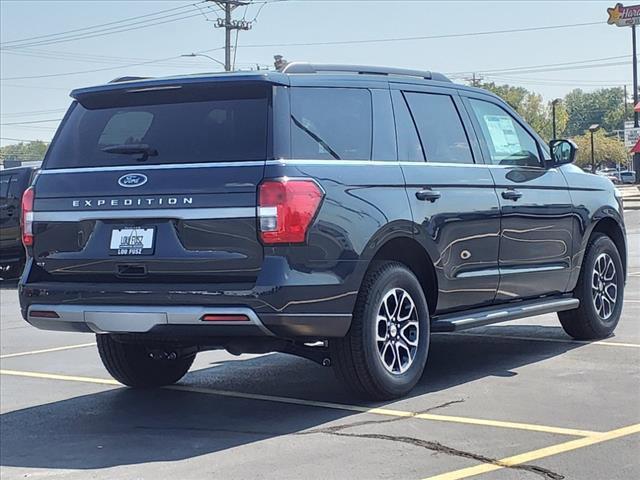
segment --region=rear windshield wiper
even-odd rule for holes
[[[122,144],[120,145],[113,145],[105,147],[101,149],[103,152],[117,154],[135,155],[139,154],[143,155],[136,160],[140,161],[144,161],[150,156],[158,156],[158,151],[146,144]]]

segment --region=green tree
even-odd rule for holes
[[[605,131],[601,129],[594,134],[594,155],[596,166],[615,166],[619,163],[623,164],[627,161],[628,155],[627,150],[623,142],[616,137],[607,136]],[[581,135],[576,136],[571,139],[576,143],[578,150],[576,162],[577,166],[586,167],[591,166],[591,135],[589,131]]]
[[[580,89],[576,89],[567,94],[563,102],[567,109],[569,116],[567,128],[567,134],[571,136],[582,134],[591,124],[598,124],[607,131],[612,131],[618,129],[623,129],[625,117],[624,112],[624,93],[622,88],[616,87],[596,90],[592,92],[585,92]],[[631,120],[633,111],[632,104],[628,104],[628,115],[627,120]]]
[[[0,163],[4,163],[5,160],[17,160],[25,162],[28,161],[40,161],[43,159],[49,144],[43,141],[37,140],[36,141],[26,142],[27,143],[21,142],[17,144],[8,145],[0,148]]]

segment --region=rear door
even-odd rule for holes
[[[573,223],[572,204],[565,178],[558,169],[545,167],[542,147],[536,138],[518,119],[496,100],[483,96],[476,98],[466,98],[466,104],[469,109],[496,184],[502,215],[500,245],[500,285],[497,301],[507,301],[516,298],[524,298],[565,291],[570,273]]]
[[[499,275],[497,266],[500,220],[499,207],[492,178],[487,167],[483,165],[478,147],[469,130],[468,120],[455,90],[435,87],[429,88],[403,86],[392,91],[398,138],[398,155],[406,180],[408,196],[414,220],[419,226],[418,239],[429,251],[435,266],[438,279],[438,311],[446,311],[493,303],[498,285]]]
[[[73,106],[50,149],[35,187],[33,254],[38,271],[44,278],[73,281],[90,281],[217,282],[253,282],[262,265],[263,251],[256,232],[256,187],[263,177],[265,160],[270,156],[270,114],[271,86],[267,84],[235,84],[199,87],[125,89],[81,95]]]

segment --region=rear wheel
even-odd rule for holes
[[[581,301],[578,309],[558,313],[561,324],[567,334],[576,339],[587,340],[605,338],[612,334],[619,321],[623,305],[624,283],[624,273],[619,253],[616,246],[610,238],[603,234],[597,233],[590,239],[574,295]]]
[[[369,399],[382,400],[404,396],[415,386],[422,376],[428,355],[430,332],[428,307],[422,287],[413,273],[405,265],[395,262],[385,262],[374,265],[367,274],[358,297],[350,330],[346,337],[330,341],[331,354],[337,376],[345,385],[356,393]]]
[[[185,375],[191,366],[195,358],[195,354],[185,357],[158,359],[152,358],[152,347],[143,343],[125,343],[114,340],[112,336],[107,334],[96,334],[98,350],[103,364],[114,379],[127,386],[145,388],[158,387],[175,383]]]

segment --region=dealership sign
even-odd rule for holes
[[[612,25],[616,25],[620,27],[640,24],[640,5],[624,6],[620,3],[618,3],[612,8],[608,8],[607,10],[609,17],[607,23]]]

